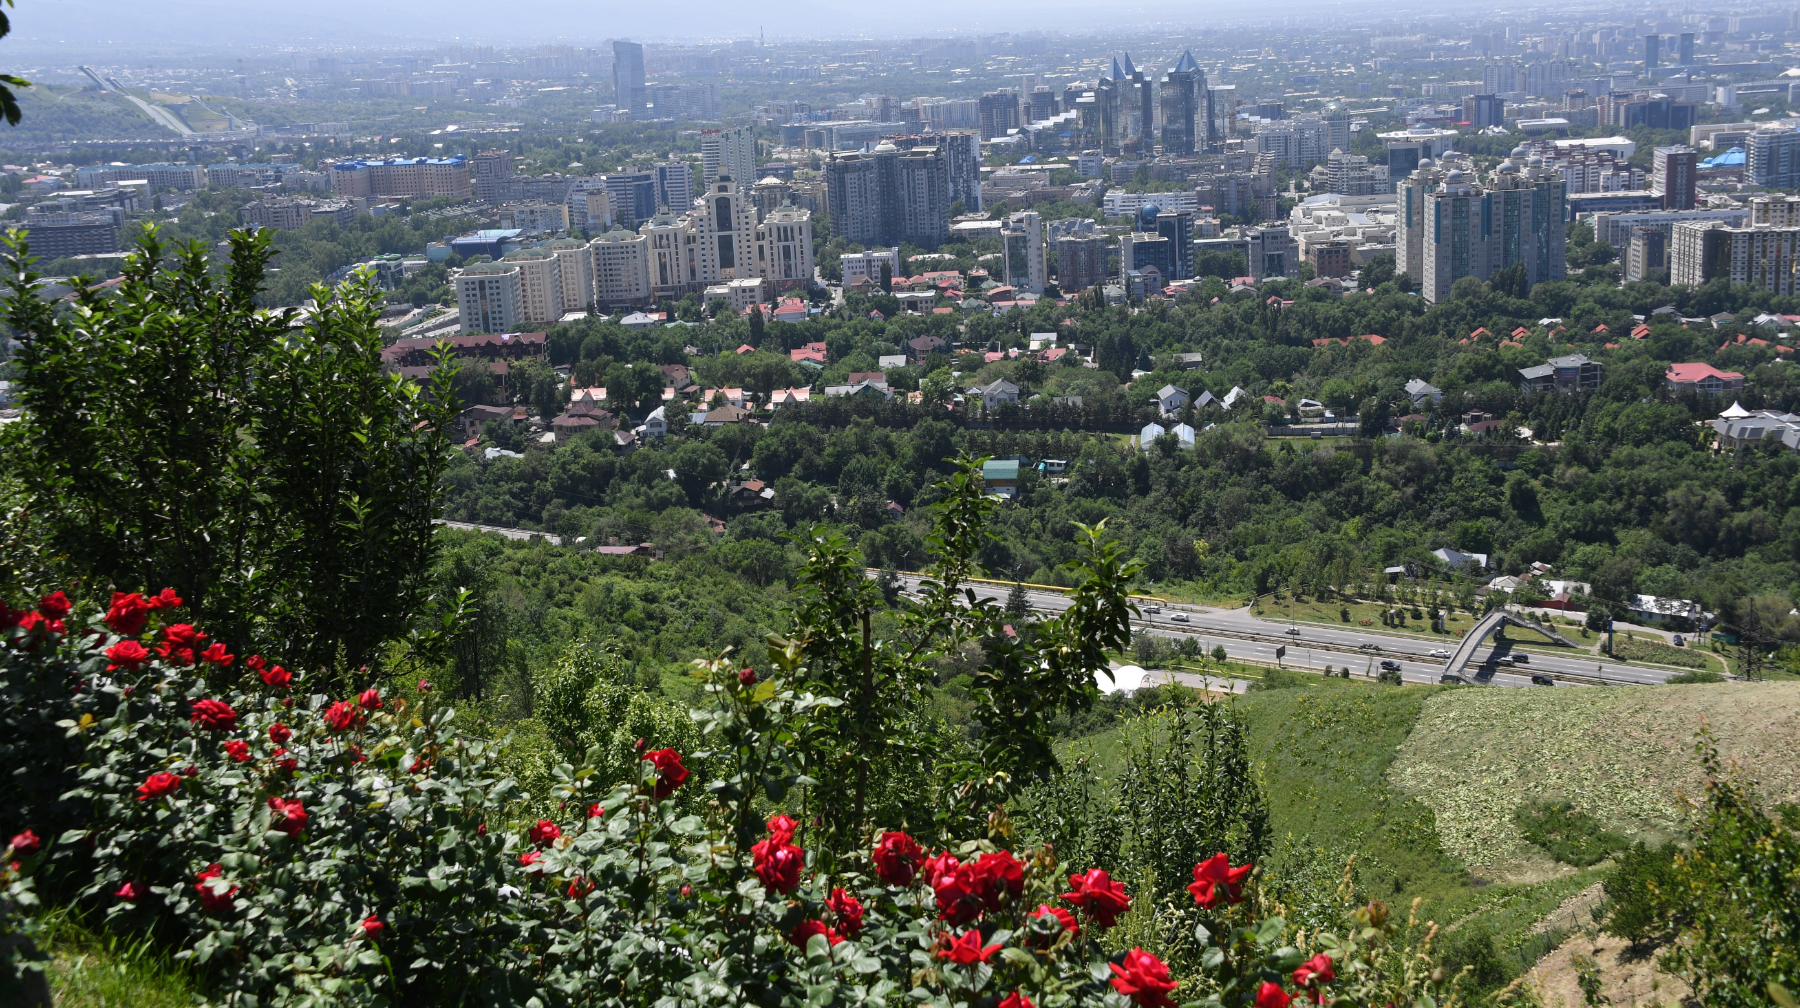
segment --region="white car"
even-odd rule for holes
[[[1156,615],[1162,613],[1162,607],[1157,605],[1148,605],[1144,607],[1143,612],[1150,615]]]
[[[1168,617],[1171,621],[1185,623],[1189,622],[1189,617],[1187,613],[1183,612],[1175,612]]]
[[[1441,649],[1435,649],[1429,652],[1430,657],[1438,659],[1448,659],[1452,656],[1449,651]]]

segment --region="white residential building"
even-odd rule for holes
[[[525,320],[520,270],[518,263],[503,261],[478,263],[464,269],[456,281],[460,324],[462,333],[502,333],[516,331]]]
[[[592,253],[595,282],[595,303],[604,306],[636,306],[650,303],[652,295],[647,249],[648,241],[644,236],[616,228],[594,239],[589,246]]]
[[[594,281],[592,252],[588,243],[566,238],[544,242],[540,247],[553,254],[560,273],[560,290],[562,307],[565,312],[585,310],[593,301]]]
[[[565,312],[561,288],[561,270],[552,251],[541,248],[531,248],[508,254],[503,260],[517,265],[520,271],[523,318],[530,322],[549,322],[557,320]]]
[[[710,189],[723,175],[747,187],[756,180],[755,167],[757,148],[755,139],[749,127],[740,126],[723,129],[701,131],[701,151],[703,182]]]
[[[840,257],[843,284],[847,286],[859,279],[867,279],[878,284],[881,276],[881,267],[884,263],[889,267],[890,277],[904,276],[900,271],[898,246],[890,248],[869,250],[862,253],[847,253]]]
[[[1011,214],[1001,232],[1003,260],[1004,283],[1013,287],[1016,293],[1029,293],[1035,296],[1042,295],[1047,281],[1046,266],[1046,246],[1041,218],[1034,210]]]

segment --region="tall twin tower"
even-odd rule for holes
[[[1121,151],[1133,145],[1147,152],[1157,138],[1158,84],[1150,74],[1136,67],[1127,52],[1122,65],[1116,58],[1109,72],[1097,82],[1091,96],[1092,121],[1083,124],[1107,152]],[[1204,74],[1189,51],[1185,51],[1177,64],[1160,82],[1161,139],[1165,154],[1191,155],[1216,140],[1211,94]],[[1087,95],[1081,104],[1088,105]]]

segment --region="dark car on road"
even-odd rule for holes
[[[1557,682],[1550,676],[1543,673],[1533,673],[1530,678],[1533,685],[1544,686],[1555,686]]]
[[[1397,662],[1390,660],[1382,660],[1379,666],[1382,671],[1388,671],[1397,672],[1401,671],[1401,667]]]

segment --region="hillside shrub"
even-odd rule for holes
[[[1579,867],[1587,867],[1607,858],[1626,847],[1626,838],[1605,829],[1598,819],[1567,802],[1525,804],[1514,811],[1514,819],[1525,839],[1542,849],[1556,860]]]

